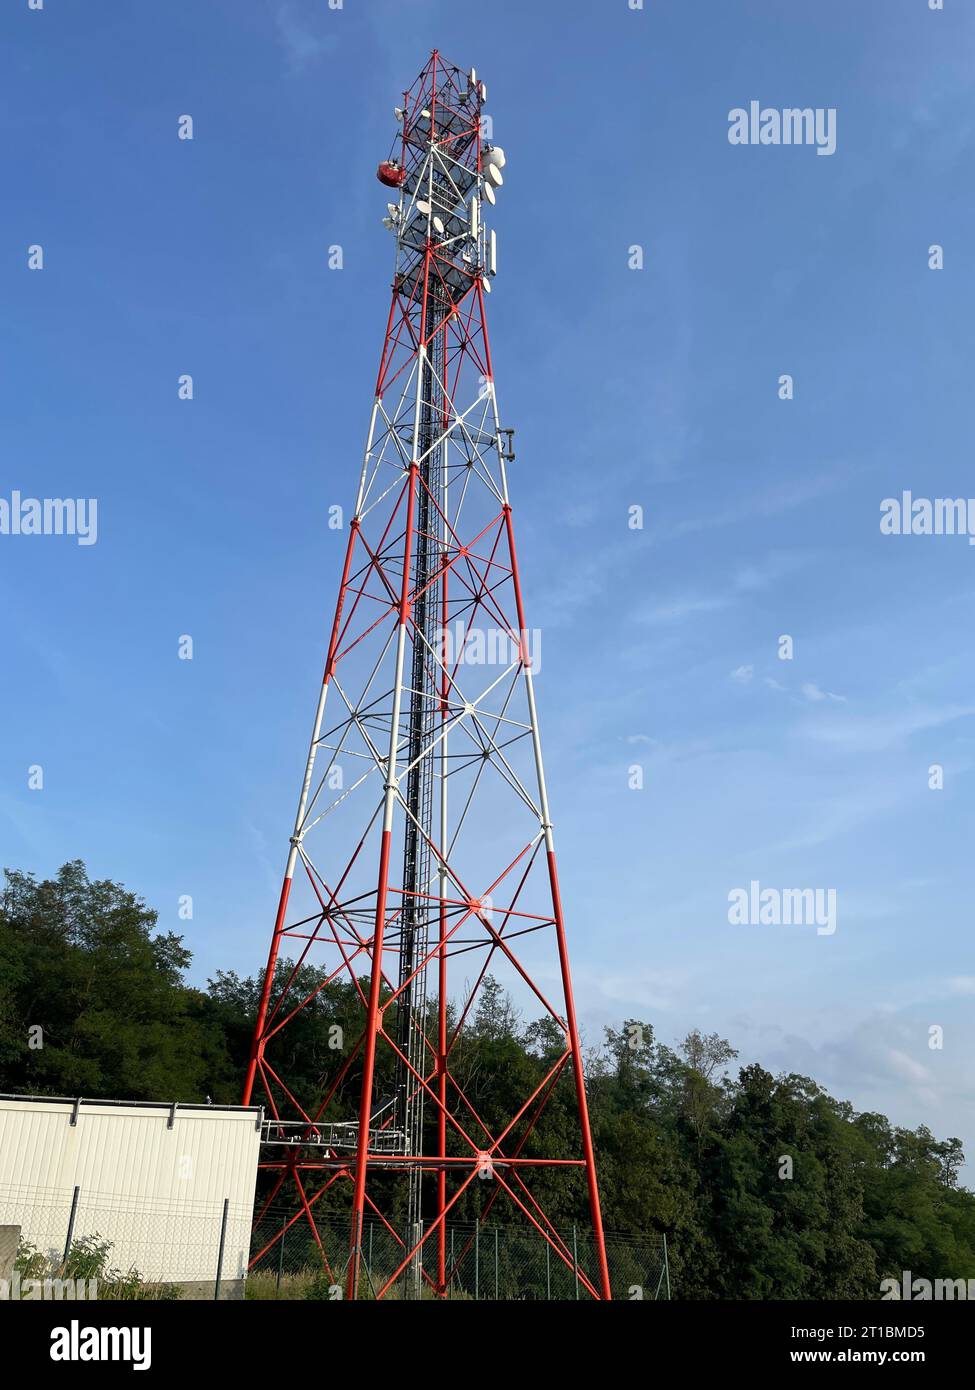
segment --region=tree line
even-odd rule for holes
[[[975,1195],[958,1182],[964,1156],[958,1138],[937,1139],[924,1125],[912,1131],[832,1097],[811,1078],[742,1064],[729,1041],[693,1030],[674,1048],[658,1040],[649,1021],[629,1018],[587,1053],[587,1084],[606,1227],[623,1232],[667,1236],[674,1296],[688,1299],[876,1299],[884,1277],[975,1278]],[[261,979],[219,971],[204,990],[185,983],[191,956],[179,936],[158,931],[156,913],[118,883],[90,880],[77,860],[47,881],[8,870],[0,907],[0,1092],[238,1104]],[[551,1019],[523,1021],[500,986],[489,977],[451,1059],[461,1084],[488,1124],[506,1121],[561,1053],[561,1035]],[[335,1070],[334,1024],[355,1041],[360,1003],[350,982],[323,988],[312,1006],[289,1025],[289,1078],[300,1093],[313,1094]],[[547,1155],[575,1156],[573,1089],[566,1075],[556,1087],[532,1138]],[[534,1191],[556,1225],[586,1220],[584,1192],[575,1174],[554,1167],[541,1171]],[[355,1117],[358,1079],[352,1069],[338,1100],[337,1118]],[[457,1220],[477,1218],[475,1183],[456,1212]],[[388,1061],[379,1067],[378,1087],[395,1085]],[[310,993],[320,979],[313,966],[301,967]]]

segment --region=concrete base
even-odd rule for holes
[[[215,1280],[208,1281],[187,1281],[179,1283],[182,1301],[214,1301]],[[225,1279],[221,1281],[220,1301],[239,1301],[245,1298],[245,1279]]]

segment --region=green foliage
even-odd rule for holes
[[[51,1265],[47,1258],[29,1241],[21,1240],[18,1246],[13,1267],[15,1272],[21,1275],[22,1280],[31,1279],[42,1279],[51,1275]]]
[[[96,1281],[98,1301],[176,1301],[182,1294],[178,1285],[147,1283],[136,1268],[123,1272],[110,1266],[111,1242],[92,1234],[74,1240],[64,1261],[50,1260],[28,1241],[20,1241],[13,1267],[20,1274],[22,1283],[28,1280],[51,1280]]]
[[[205,995],[184,985],[182,975],[192,958],[177,935],[155,933],[156,915],[138,898],[113,882],[91,882],[80,861],[64,865],[56,879],[38,883],[31,875],[7,872],[0,908],[0,1087],[6,1091],[137,1099],[173,1098],[200,1102],[231,1074],[225,1039]],[[30,1047],[30,1028],[43,1028],[43,1047]]]
[[[774,1076],[755,1064],[729,1072],[738,1054],[724,1038],[693,1031],[674,1049],[657,1042],[649,1022],[628,1020],[587,1058],[587,1082],[606,1228],[667,1237],[674,1296],[692,1299],[804,1299],[877,1298],[881,1279],[907,1269],[927,1277],[975,1278],[975,1195],[958,1185],[961,1141],[895,1127],[882,1115],[857,1113],[802,1075]],[[256,1011],[261,981],[220,971],[204,993],[183,983],[190,958],[179,937],[155,932],[155,914],[118,884],[89,881],[82,864],[73,862],[49,882],[10,872],[0,908],[0,1090],[139,1099],[237,1102]],[[451,1068],[463,1093],[495,1133],[561,1062],[565,1037],[551,1018],[522,1022],[500,985],[489,976],[451,1054]],[[294,1092],[307,1097],[325,1094],[359,1035],[360,1003],[352,982],[324,982],[314,967],[283,960],[278,963],[277,989],[294,974],[296,997],[315,997],[289,1026],[287,1072]],[[563,1066],[539,1121],[524,1141],[523,1155],[576,1158],[578,1143],[570,1068]],[[558,1228],[586,1222],[585,1191],[576,1171],[549,1166],[532,1177],[532,1192]],[[331,1113],[338,1119],[354,1117],[362,1078],[355,1059],[335,1094]],[[472,1182],[451,1211],[454,1222],[476,1222],[495,1184]],[[376,1093],[391,1097],[395,1080],[391,1050],[379,1050]],[[324,1218],[348,1208],[337,1187],[317,1207]],[[108,1257],[97,1240],[71,1256],[90,1265]],[[44,1028],[44,1048],[30,1050],[27,1030],[37,1023]],[[307,1287],[309,1298],[328,1297],[327,1280]],[[429,1001],[428,1036],[435,1036],[436,1000]],[[450,1152],[469,1152],[451,1128]],[[344,1031],[344,1047],[335,1049],[335,1025]],[[309,1239],[297,1225],[291,1242]],[[289,1260],[304,1256],[289,1243]],[[525,1138],[517,1125],[509,1142]],[[450,1034],[459,1020],[450,1008]]]
[[[307,1286],[304,1290],[302,1297],[307,1300],[320,1301],[333,1299],[332,1291],[335,1285],[335,1277],[327,1272],[323,1267],[314,1273],[309,1280]],[[365,1289],[362,1296],[367,1296]]]

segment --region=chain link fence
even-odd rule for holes
[[[444,1273],[450,1298],[484,1301],[537,1301],[589,1299],[596,1263],[591,1232],[581,1226],[564,1228],[552,1234],[558,1250],[534,1227],[458,1223],[445,1224]],[[320,1248],[304,1215],[268,1210],[254,1228],[248,1298],[340,1298],[344,1292],[350,1236],[348,1219],[315,1216]],[[437,1278],[438,1238],[434,1231],[423,1246],[423,1274],[417,1275],[416,1265],[406,1264],[409,1252],[401,1235],[379,1220],[365,1220],[362,1236],[362,1271],[359,1286],[360,1298],[434,1298]],[[628,1300],[665,1300],[671,1297],[666,1238],[606,1232],[606,1247],[613,1298]]]
[[[248,1204],[164,1200],[73,1189],[0,1186],[0,1226],[20,1227],[21,1250],[28,1246],[53,1274],[86,1242],[108,1243],[107,1267],[117,1275],[136,1276],[144,1285],[177,1286],[182,1296],[336,1300],[344,1294],[349,1247],[349,1218],[316,1213],[317,1239],[304,1214],[271,1209],[252,1228],[253,1212]],[[555,1248],[535,1227],[456,1222],[446,1224],[443,1243],[444,1277],[450,1298],[483,1301],[537,1301],[589,1299],[596,1266],[592,1238],[588,1228],[567,1226],[551,1233]],[[423,1263],[412,1262],[402,1234],[377,1218],[364,1222],[360,1298],[434,1298],[438,1275],[438,1236],[434,1230],[423,1247]],[[668,1299],[670,1291],[666,1238],[606,1232],[607,1253],[613,1296],[618,1299]]]
[[[0,1185],[0,1226],[20,1227],[21,1247],[29,1245],[52,1271],[65,1263],[71,1250],[84,1241],[108,1242],[107,1266],[123,1275],[137,1274],[143,1282],[181,1285],[185,1293],[197,1291],[212,1297],[227,1296],[237,1283],[242,1294],[251,1236],[252,1210],[250,1203],[186,1201],[177,1202],[73,1188],[36,1188]]]

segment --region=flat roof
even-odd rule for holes
[[[263,1106],[234,1106],[226,1104],[170,1101],[148,1101],[82,1097],[67,1097],[47,1095],[0,1093],[0,1101],[48,1103],[67,1105],[75,1107],[92,1106],[128,1107],[145,1109],[154,1108],[169,1112],[176,1110],[216,1111],[258,1115],[263,1113]]]

